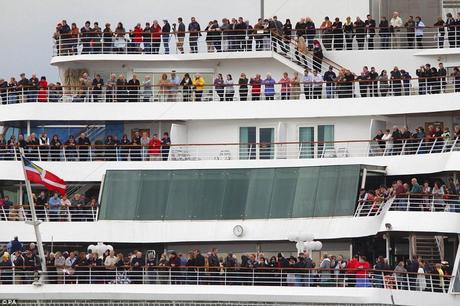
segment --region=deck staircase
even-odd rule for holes
[[[288,47],[282,48],[281,46],[285,45],[285,42],[277,38],[273,38],[272,43],[272,47],[274,58],[298,72],[303,74],[306,67],[313,68],[313,52],[308,50],[304,57],[300,57],[296,54],[297,46],[296,42],[293,39],[288,45]],[[324,56],[322,63],[322,71],[326,71],[331,65],[337,73],[340,69],[346,68],[344,67],[325,57]]]
[[[444,249],[443,236],[427,236],[415,235],[415,254],[426,261],[432,264],[438,263],[444,260]]]

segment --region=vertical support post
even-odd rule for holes
[[[260,18],[263,19],[264,19],[264,0],[260,0]]]
[[[27,131],[27,136],[30,136],[30,132],[31,134],[30,129],[31,131],[30,124],[30,120],[27,120],[27,129],[26,133]]]
[[[19,203],[22,208],[23,205],[23,184],[21,181],[19,184]]]
[[[389,263],[390,263],[390,234],[388,231],[385,235],[386,245],[386,257]]]
[[[362,189],[364,189],[366,184],[367,172],[367,168],[364,168],[362,173],[361,188]]]

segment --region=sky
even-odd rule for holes
[[[98,20],[100,25],[109,22],[113,25],[120,21],[124,23],[126,29],[130,29],[138,22],[144,23],[148,21],[167,19],[172,23],[181,15],[187,23],[191,16],[195,16],[204,29],[208,20],[242,16],[253,24],[260,15],[260,0],[232,0],[228,1],[212,0],[130,0],[126,1],[110,0],[26,0],[16,1],[0,0],[0,27],[2,31],[0,37],[1,44],[0,53],[0,78],[18,77],[22,71],[28,75],[35,73],[39,76],[45,75],[52,82],[57,81],[58,76],[57,68],[49,65],[52,53],[52,35],[58,22],[65,18],[69,24],[75,21],[80,28],[86,20],[93,22]],[[283,21],[289,17],[294,24],[300,17],[310,16],[316,23],[320,23],[324,16],[365,16],[369,9],[369,0],[265,0],[265,17],[276,15]]]

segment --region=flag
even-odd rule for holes
[[[50,172],[43,169],[26,158],[27,157],[22,156],[23,166],[25,170],[27,179],[31,182],[45,186],[49,190],[55,191],[63,195],[66,193],[66,185],[65,181],[54,174]]]

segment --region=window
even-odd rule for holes
[[[318,125],[318,155],[319,157],[323,157],[328,154],[328,151],[332,151],[334,148],[334,143],[332,143],[334,140],[334,125]]]
[[[314,127],[300,127],[299,130],[299,158],[314,158]]]
[[[257,157],[260,159],[274,159],[274,128],[267,128],[245,127],[240,127],[240,159],[256,159]]]
[[[256,136],[256,127],[240,127],[240,135],[239,139],[240,145],[240,159],[255,159],[256,155],[256,145],[257,141]]]
[[[259,159],[272,159],[274,158],[273,154],[274,150],[274,128],[260,128],[259,131],[259,144],[260,142],[259,151]]]

